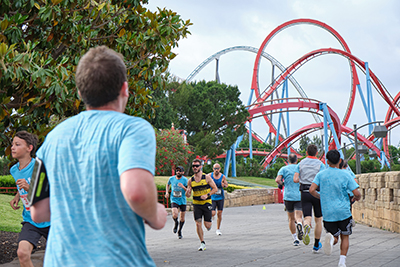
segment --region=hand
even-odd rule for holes
[[[19,201],[19,197],[17,198],[13,198],[10,202],[11,207],[15,210],[19,209],[20,207],[18,205]]]
[[[279,184],[278,187],[279,189],[283,189],[283,185],[281,184]]]
[[[205,195],[201,195],[201,199],[204,200],[205,200],[209,197],[208,196],[206,193]]]
[[[169,193],[167,192],[166,191],[165,198],[168,198],[169,197]]]
[[[156,230],[160,230],[161,229],[165,226],[167,219],[167,212],[163,204],[159,203],[157,203],[157,211],[156,218],[155,222],[150,223],[146,221],[144,222],[146,223],[152,228]]]
[[[178,186],[182,188],[184,188],[183,184],[182,183],[178,183]]]
[[[25,179],[18,179],[16,182],[16,183],[19,187],[20,188],[24,189],[25,191],[29,191],[29,185]]]

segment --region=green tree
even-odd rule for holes
[[[244,124],[250,114],[246,110],[239,97],[240,93],[237,86],[229,86],[225,84],[219,84],[213,81],[209,82],[202,81],[189,84],[184,83],[179,86],[175,93],[171,94],[171,102],[178,115],[178,127],[187,131],[189,144],[193,146],[196,155],[204,156],[206,155],[211,159],[229,149],[238,137],[243,134],[245,130]]]
[[[11,138],[17,130],[27,129],[37,134],[41,141],[50,129],[49,120],[51,116],[68,117],[76,114],[85,108],[78,97],[74,76],[76,66],[80,58],[89,48],[104,44],[122,54],[127,66],[129,87],[132,94],[126,110],[126,114],[148,117],[154,116],[155,101],[151,98],[155,91],[163,89],[166,77],[163,73],[167,70],[170,60],[177,56],[170,50],[178,45],[178,41],[189,34],[188,28],[190,21],[183,21],[177,13],[163,8],[152,13],[143,6],[148,0],[101,0],[97,1],[83,0],[49,0],[45,1],[11,0],[1,0],[0,11],[0,123],[0,147],[7,149],[0,151],[0,156],[4,154],[9,155]]]
[[[300,140],[299,141],[299,153],[303,154],[304,155],[305,155],[307,150],[307,146],[312,143],[310,138],[307,136],[302,136]]]
[[[167,130],[156,130],[156,142],[157,146],[156,157],[156,175],[171,175],[172,170],[177,166],[181,165],[187,167],[189,158],[192,153],[190,148],[188,144],[184,140],[181,135],[177,130],[173,129]]]

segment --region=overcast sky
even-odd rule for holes
[[[307,18],[321,21],[336,30],[345,40],[353,55],[366,62],[394,98],[400,88],[400,73],[399,69],[400,57],[400,0],[352,0],[318,1],[304,0],[290,1],[286,0],[278,1],[257,0],[241,1],[236,0],[226,1],[150,0],[148,8],[154,11],[156,7],[173,9],[185,20],[190,19],[193,24],[189,29],[192,34],[179,42],[179,47],[174,50],[178,55],[170,64],[170,72],[184,79],[200,64],[210,56],[229,47],[240,46],[250,46],[258,49],[268,34],[281,24],[294,19]],[[349,100],[351,87],[350,67],[347,59],[339,55],[329,54],[310,60],[294,73],[294,77],[309,97],[326,103],[343,119]],[[342,49],[335,37],[322,28],[311,25],[302,24],[287,28],[275,35],[264,51],[272,56],[286,67],[305,54],[317,49],[330,47]],[[234,51],[221,56],[219,62],[219,73],[221,82],[231,85],[237,85],[241,93],[242,103],[247,104],[251,87],[252,73],[256,54],[244,51]],[[354,123],[362,125],[368,122],[358,93],[357,92],[354,110],[347,125],[352,128]],[[304,113],[298,114],[290,113],[290,133],[304,126],[315,122],[312,116]],[[373,88],[376,121],[384,121],[388,106]],[[266,88],[271,81],[271,67],[268,60],[262,59],[260,67],[260,88]],[[207,81],[215,79],[215,62],[213,61],[204,68],[194,79]],[[268,133],[268,127],[262,118],[254,120],[253,129],[265,139]],[[398,146],[400,139],[400,126],[391,130],[391,144]],[[358,69],[362,90],[366,96],[366,76]],[[300,96],[293,86],[289,85],[289,97]],[[367,126],[359,131],[367,135]],[[275,77],[280,73],[276,68]],[[349,143],[346,137],[343,142]]]

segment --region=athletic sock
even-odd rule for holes
[[[175,223],[175,228],[177,228],[178,224],[178,218],[173,218],[173,219]]]
[[[315,239],[314,247],[318,247],[319,245],[320,239]]]
[[[179,228],[178,232],[181,232],[183,226],[185,222],[186,221],[180,221],[179,224]]]
[[[344,255],[340,255],[339,265],[340,264],[345,264],[346,262],[346,256]]]
[[[205,241],[201,241],[201,243],[205,244]]]
[[[298,240],[296,232],[295,234],[292,234],[293,240],[295,240],[293,241]]]

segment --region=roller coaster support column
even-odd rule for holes
[[[275,147],[279,146],[278,145],[280,132],[281,121],[283,120],[282,117],[282,113],[283,109],[280,109],[281,113],[280,111],[278,122],[277,133],[275,139]],[[283,84],[282,93],[282,94],[281,98],[283,99],[285,96],[285,91],[287,91],[287,80],[286,78]],[[275,158],[274,156],[273,162],[275,162]],[[281,104],[283,101],[283,100],[280,100]]]
[[[343,152],[342,152],[339,140],[334,126],[328,110],[327,105],[326,103],[320,103],[319,106],[320,110],[322,110],[324,115],[324,134],[325,138],[324,139],[325,155],[325,159],[326,159],[326,155],[329,149],[328,144],[328,134],[327,128],[328,124],[334,139],[335,143],[338,150],[340,154],[341,158],[345,159],[344,158]]]
[[[215,79],[217,83],[220,83],[219,70],[219,58],[214,59],[216,60],[216,66]]]
[[[375,115],[375,111],[374,106],[372,93],[371,86],[371,81],[369,71],[368,62],[365,62],[366,78],[367,91],[368,105],[368,109],[369,113],[368,115],[369,121],[367,122],[376,121]],[[373,130],[374,124],[370,124],[369,127],[369,134],[371,134]],[[372,119],[371,117],[372,114]]]
[[[287,131],[286,135],[287,137],[290,136],[290,130],[289,113],[289,108],[287,108],[287,113],[286,111],[287,119]],[[286,102],[290,101],[288,99],[288,87],[287,78],[285,81],[285,85],[284,85],[286,88],[285,93],[286,91],[286,100],[287,98]],[[287,154],[289,157],[290,153],[290,148],[291,146],[290,141],[287,146]]]

